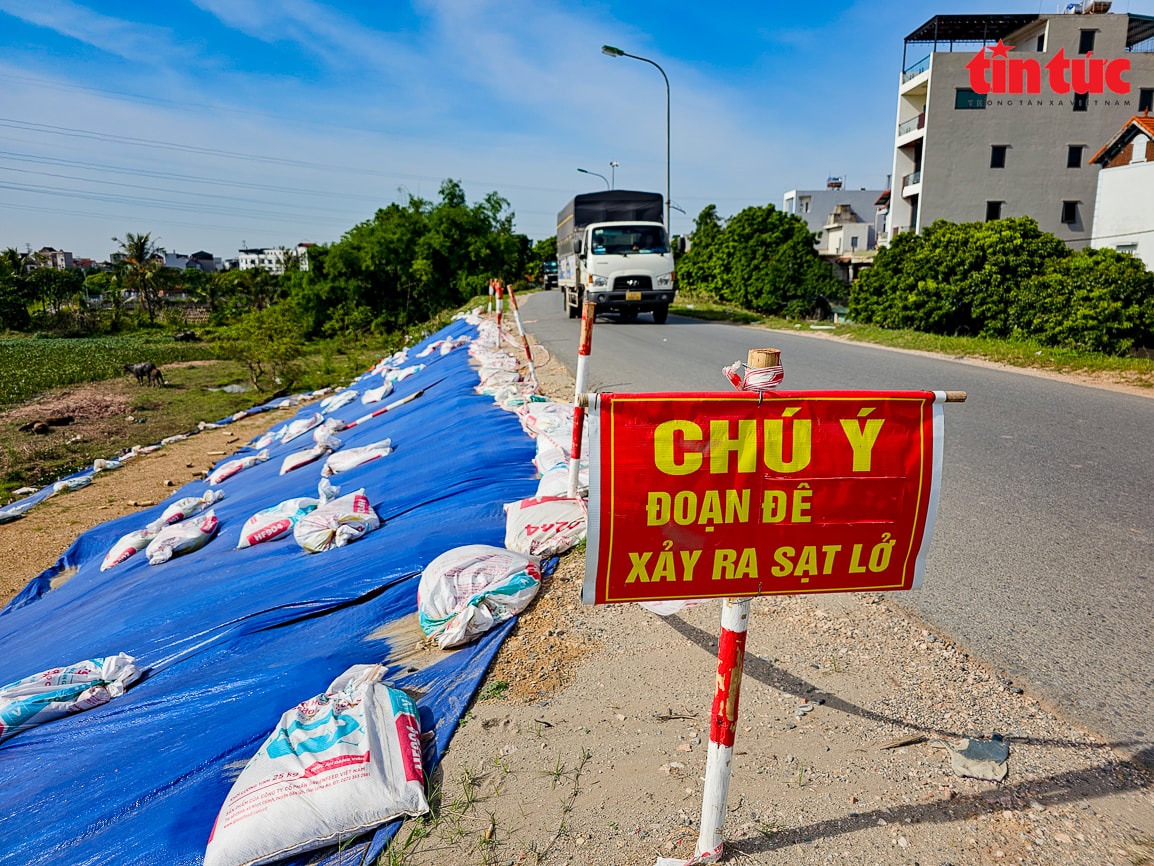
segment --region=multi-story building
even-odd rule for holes
[[[1099,167],[1092,246],[1110,248],[1140,257],[1148,269],[1154,272],[1154,117],[1147,115],[1133,116],[1090,160]]]
[[[294,248],[277,247],[271,248],[256,248],[242,249],[238,251],[238,265],[240,270],[257,269],[263,269],[274,274],[283,274],[285,270],[286,259],[294,256],[298,258],[300,270],[308,270],[308,249],[315,244],[308,242],[301,242]]]
[[[68,269],[73,267],[73,253],[44,246],[32,256],[36,267],[42,267],[56,269]]]
[[[918,231],[939,219],[965,223],[1026,215],[1076,249],[1086,245],[1091,235],[1098,168],[1087,160],[1129,117],[1154,107],[1154,16],[1109,13],[1109,2],[1071,3],[1062,14],[987,14],[934,16],[906,37],[899,88],[889,232]]]
[[[883,194],[883,190],[845,189],[841,177],[830,177],[824,190],[790,190],[783,198],[782,212],[800,217],[815,236],[815,248],[820,256],[834,267],[835,272],[844,282],[852,282],[861,266],[870,262],[878,240],[878,200]]]

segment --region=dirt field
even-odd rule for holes
[[[758,599],[753,602],[725,831],[727,862],[758,864],[1091,864],[1154,864],[1154,791],[1150,774],[1105,747],[1095,736],[1051,712],[1044,699],[1009,681],[902,609],[894,594]],[[393,845],[396,864],[653,864],[658,856],[689,858],[697,839],[715,674],[720,602],[711,602],[663,619],[633,605],[589,608],[578,602],[585,562],[568,555],[507,640],[435,777],[437,818],[406,823]],[[86,528],[158,501],[285,416],[272,412],[202,433],[99,475],[88,488],[52,498],[13,523],[0,526],[0,598],[6,600],[48,565]],[[950,748],[966,737],[986,740],[997,732],[1009,743],[1008,776],[999,783],[960,777],[951,768]],[[539,367],[545,394],[570,400],[573,384],[554,360]],[[113,409],[94,385],[84,391],[94,418]]]

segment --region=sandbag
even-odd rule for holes
[[[505,504],[506,522],[505,545],[508,549],[543,558],[557,555],[570,549],[585,537],[587,525],[586,512],[580,501],[563,497],[534,497]]]
[[[540,585],[540,571],[536,559],[520,553],[487,545],[475,544],[452,549],[435,558],[423,571],[418,588],[419,623],[425,633],[435,638],[442,650],[467,643],[524,610],[536,595]]]
[[[258,453],[241,458],[228,461],[212,471],[206,480],[209,484],[216,485],[247,468],[254,466],[269,459],[269,452],[261,449]]]
[[[392,453],[391,439],[387,438],[381,441],[331,454],[326,460],[321,470],[322,477],[329,477],[337,473],[343,472],[388,455]]]
[[[145,551],[150,565],[157,565],[165,562],[173,557],[198,550],[207,544],[216,533],[219,525],[213,509],[192,519],[163,527],[149,543]]]
[[[101,705],[121,695],[141,675],[131,656],[120,653],[114,656],[95,658],[38,673],[0,687],[0,742],[28,728]]]
[[[298,520],[293,529],[294,540],[305,550],[312,553],[321,552],[345,545],[378,528],[380,522],[363,489],[326,503]]]
[[[167,507],[158,520],[148,525],[152,528],[158,528],[180,522],[203,512],[217,502],[223,499],[225,495],[223,491],[215,491],[210,489],[200,497],[185,497],[178,500]]]
[[[102,563],[100,570],[105,571],[125,561],[132,556],[146,548],[149,543],[159,533],[160,528],[151,525],[143,528],[134,530],[120,537],[108,551]]]
[[[418,711],[412,700],[403,692],[380,683],[385,668],[380,665],[361,665],[350,668],[323,693],[288,711],[238,777],[221,808],[207,843],[204,866],[255,866],[344,841],[400,816],[414,816],[427,813]]]

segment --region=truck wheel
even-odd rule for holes
[[[656,324],[662,324],[666,323],[669,313],[669,305],[662,305],[657,307],[653,311],[653,319]]]

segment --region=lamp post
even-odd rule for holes
[[[583,173],[592,175],[600,178],[606,183],[607,189],[612,189],[609,179],[603,175],[596,172],[590,171],[583,168],[577,168],[577,171]]]
[[[620,164],[616,161],[610,161],[609,165],[611,168],[611,178],[610,189],[615,189],[615,170]]]
[[[651,59],[628,53],[613,46],[603,45],[601,50],[603,54],[613,57],[629,57],[652,65],[661,73],[666,85],[666,133],[666,224],[667,234],[671,231],[670,185],[670,91],[668,78],[661,66]]]

